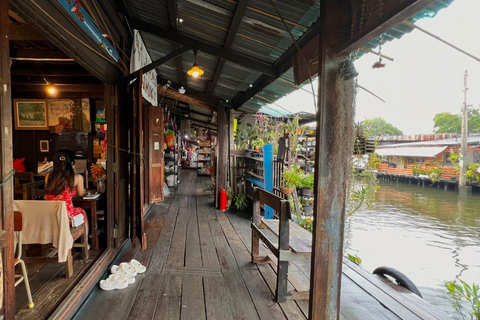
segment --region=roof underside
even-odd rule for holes
[[[177,29],[178,34],[190,37],[215,46],[224,48],[233,53],[259,61],[271,66],[294,44],[277,15],[269,0],[249,0],[237,29],[232,43],[226,48],[225,43],[234,19],[236,9],[240,6],[235,0],[158,0],[153,2],[145,0],[125,0],[125,7],[132,18],[166,29]],[[208,91],[208,85],[214,78],[220,59],[204,52],[198,50],[196,62],[206,72],[202,77],[195,79],[184,75],[194,63],[196,58],[191,50],[179,57],[180,61],[173,59],[157,68],[160,78],[184,85],[188,82],[187,87],[202,93],[210,94],[222,100],[232,101],[247,90],[262,76],[262,72],[227,61],[222,69],[212,93]],[[317,20],[319,15],[320,0],[294,0],[290,1],[274,1],[280,13],[287,20],[292,33],[297,40],[308,31]],[[291,67],[287,72],[264,88],[240,107],[243,112],[254,113],[266,105],[271,109],[278,109],[277,113],[286,114],[272,103],[299,88],[294,83],[293,69]],[[175,44],[158,36],[145,32],[140,32],[153,61],[177,50]],[[412,17],[410,21],[416,21],[422,18],[435,16],[438,11],[448,6],[454,0],[443,0],[436,3]],[[385,40],[390,41],[399,38],[413,29],[403,23],[385,33]],[[371,49],[378,46],[378,39],[373,39],[364,46]],[[170,17],[169,12],[175,14],[177,17]],[[178,70],[179,65],[182,70]]]

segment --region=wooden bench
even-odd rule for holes
[[[253,263],[261,263],[269,260],[268,256],[259,256],[259,240],[261,239],[277,258],[277,284],[275,296],[277,302],[284,302],[288,299],[308,299],[308,290],[296,286],[297,291],[287,292],[288,279],[288,265],[289,261],[311,260],[312,240],[312,234],[291,220],[290,206],[288,200],[283,199],[271,193],[255,187],[254,192],[253,223],[251,224],[252,232],[252,240],[251,257]],[[280,220],[272,219],[262,219],[260,215],[260,208],[261,204],[265,204],[277,211]]]

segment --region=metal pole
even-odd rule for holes
[[[459,164],[460,168],[459,179],[459,187],[466,187],[466,179],[465,175],[466,169],[466,160],[467,146],[468,124],[467,98],[467,93],[468,89],[467,84],[468,70],[466,70],[464,74],[464,103],[462,109],[462,131],[461,129],[462,136],[460,152],[460,157]]]

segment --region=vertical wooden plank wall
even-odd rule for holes
[[[13,157],[12,146],[12,116],[11,93],[10,67],[8,29],[9,17],[9,0],[0,0],[0,139],[1,147],[0,151],[1,155],[0,167],[1,171],[1,180],[4,184],[1,188],[0,204],[1,202],[2,214],[0,220],[0,228],[1,238],[5,241],[0,241],[1,261],[0,279],[2,283],[0,285],[0,306],[4,305],[0,312],[4,314],[4,319],[14,319],[15,311],[14,263],[13,259],[14,255],[13,212],[13,178],[6,182],[4,181],[12,175],[12,161]]]

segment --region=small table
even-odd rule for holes
[[[79,197],[75,196],[72,200],[74,206],[79,207],[84,209],[88,209],[91,211],[92,219],[91,227],[92,241],[92,250],[99,250],[99,242],[98,235],[99,237],[99,232],[97,224],[97,203],[101,200],[103,195],[101,193],[98,197],[93,199],[89,198]]]

